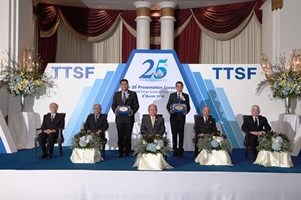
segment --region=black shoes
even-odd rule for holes
[[[49,156],[47,154],[43,154],[41,157],[41,159],[45,159]]]
[[[119,158],[123,157],[123,153],[118,153],[117,156]]]

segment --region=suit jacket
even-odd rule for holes
[[[167,103],[166,107],[169,113],[170,113],[171,108],[172,104],[177,103],[179,103],[186,104],[187,108],[187,114],[190,110],[190,106],[189,95],[185,93],[182,92],[182,96],[183,96],[185,100],[183,101],[179,101],[177,96],[177,92],[173,93],[171,93],[169,97],[168,103]],[[181,114],[170,114],[170,118],[173,119],[181,118],[185,119],[185,115]]]
[[[129,116],[124,116],[126,115],[120,116],[122,115],[116,115],[115,120],[116,123],[120,123],[124,122],[129,123],[134,123],[134,114],[138,111],[139,107],[139,104],[136,92],[128,90],[129,95],[125,102],[126,103],[123,103],[122,98],[122,91],[119,91],[114,94],[113,100],[112,107],[111,107],[114,113],[115,113],[116,108],[119,106],[130,106],[131,110],[133,111],[133,115]]]
[[[140,130],[141,134],[154,134],[152,135],[158,134],[163,135],[165,133],[165,129],[164,118],[163,119],[162,115],[156,115],[154,126],[152,126],[151,119],[150,115],[143,115],[142,121],[141,128]]]
[[[209,134],[216,133],[217,131],[216,122],[214,118],[210,115],[208,116],[208,120],[206,124],[202,115],[196,115],[195,117],[195,121],[194,130],[196,135],[200,133]]]
[[[89,115],[88,116],[86,120],[84,126],[84,128],[87,132],[89,130],[95,133],[99,130],[101,130],[104,136],[105,131],[108,129],[109,125],[108,126],[107,115],[105,114],[100,114],[96,121],[95,120],[95,115],[94,113]]]
[[[56,113],[54,118],[51,122],[51,113],[46,113],[48,114],[44,115],[43,120],[41,127],[42,131],[49,129],[53,129],[56,130],[56,134],[57,134],[59,129],[64,129],[65,123],[65,114],[61,113]]]
[[[241,127],[243,131],[247,134],[248,134],[252,131],[260,131],[269,132],[271,129],[271,127],[268,122],[266,118],[266,117],[259,115],[258,118],[259,124],[257,127],[256,124],[254,122],[253,116],[249,115],[251,116],[248,116],[244,117],[244,119],[242,127]]]

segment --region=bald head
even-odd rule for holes
[[[58,104],[54,102],[52,102],[51,104],[50,102],[49,108],[52,114],[53,113],[57,113],[58,108]]]

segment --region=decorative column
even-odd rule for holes
[[[161,49],[174,49],[174,24],[175,20],[174,15],[174,9],[177,3],[170,1],[159,2],[161,16],[160,20],[161,24]]]
[[[139,1],[134,3],[136,10],[137,17],[136,18],[136,28],[137,32],[136,41],[136,48],[139,49],[149,49],[150,47],[150,20],[151,22],[150,13],[150,7],[151,3],[146,1]]]

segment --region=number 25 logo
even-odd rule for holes
[[[148,63],[149,67],[148,68],[139,78],[149,79],[153,77],[156,79],[161,79],[166,76],[167,72],[167,69],[163,65],[167,63],[167,59],[161,59],[159,60],[155,69],[155,70],[153,69],[155,65],[154,60],[150,59],[149,59],[145,61],[144,60],[143,65],[147,65]]]

